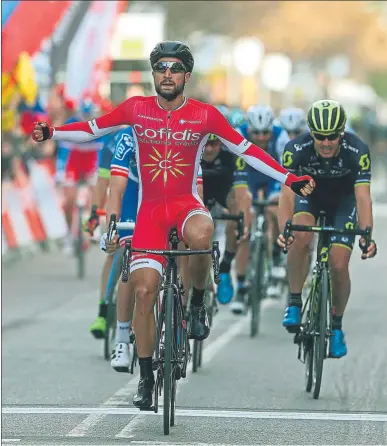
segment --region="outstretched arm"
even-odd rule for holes
[[[224,117],[215,107],[209,106],[208,128],[208,132],[216,134],[225,145],[233,152],[244,160],[255,169],[282,183],[289,187],[297,194],[305,196],[311,194],[315,186],[314,181],[308,176],[298,177],[284,168],[271,156],[259,147],[246,140],[240,133],[233,129]]]
[[[81,143],[91,141],[97,138],[115,131],[119,130],[122,125],[127,125],[132,123],[132,112],[135,102],[135,98],[133,97],[122,103],[110,113],[89,121],[79,122],[56,127],[49,127],[47,123],[36,123],[32,136],[35,141],[40,142],[51,138],[55,140],[72,142],[77,143]]]

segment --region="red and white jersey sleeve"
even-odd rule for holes
[[[132,97],[122,103],[111,112],[92,120],[88,121],[73,123],[53,128],[53,135],[52,139],[60,141],[65,141],[77,143],[81,143],[91,141],[104,135],[120,130],[122,125],[130,125],[133,121],[133,110],[139,98],[137,97]]]
[[[211,105],[207,105],[208,109],[208,133],[212,133],[218,136],[223,143],[233,152],[237,155],[242,158],[251,166],[255,169],[284,184],[287,176],[289,172],[278,163],[277,161],[261,148],[249,142],[236,130],[229,124],[227,120],[216,108]]]

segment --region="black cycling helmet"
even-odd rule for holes
[[[150,61],[152,69],[154,65],[161,57],[175,57],[181,60],[186,67],[188,72],[192,72],[194,65],[194,60],[191,52],[188,46],[182,42],[178,41],[164,41],[157,44],[150,54]]]

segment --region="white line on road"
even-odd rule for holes
[[[127,385],[121,388],[110,398],[101,405],[101,409],[111,407],[118,406],[124,402],[126,403],[128,398],[135,390],[137,386],[137,382],[134,375],[130,380]],[[108,414],[102,412],[98,414],[91,414],[80,423],[71,430],[66,436],[71,437],[84,437],[92,427],[96,425],[103,418]],[[138,414],[138,410],[136,410],[136,414]]]
[[[203,355],[203,365],[208,364],[222,348],[226,346],[246,325],[246,317],[243,317],[233,324],[221,335],[217,337],[215,341],[207,345],[204,344]],[[130,420],[126,426],[116,435],[116,438],[125,438],[129,439],[134,437],[133,432],[144,419],[141,412],[137,412],[138,416]],[[181,388],[182,384],[186,384],[190,375],[192,374],[192,367],[187,369],[187,374],[186,378],[180,381],[177,387],[177,396]],[[163,405],[161,400],[159,406]]]
[[[295,420],[341,421],[383,422],[387,422],[387,413],[349,412],[331,412],[313,411],[309,412],[295,411],[269,411],[228,410],[208,409],[188,409],[178,408],[175,416],[182,417],[228,418],[255,419],[272,419]],[[71,414],[120,415],[124,416],[129,415],[136,415],[140,412],[136,408],[118,407],[50,407],[31,407],[25,406],[19,407],[3,407],[2,414]],[[144,416],[161,416],[150,411],[140,413]]]
[[[118,390],[115,394],[101,405],[102,408],[106,407],[119,406],[123,404],[127,404],[131,395],[136,391],[138,382],[137,381],[137,375],[134,375],[130,380],[127,385]],[[99,413],[101,414],[91,414],[88,416],[80,423],[71,430],[66,436],[69,437],[85,437],[90,429],[91,429],[103,419],[107,414]],[[241,321],[238,321],[229,328],[224,334],[219,337],[212,343],[205,347],[204,352],[208,351],[212,345],[219,341],[219,338],[226,336],[229,330],[233,330],[234,326],[238,325]],[[134,411],[135,418],[131,421],[134,428],[139,422],[143,413],[136,409]],[[223,319],[220,313],[217,323],[221,323]],[[131,434],[123,432],[127,436]],[[118,435],[122,433],[121,431]]]

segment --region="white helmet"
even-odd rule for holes
[[[256,131],[265,131],[272,130],[273,124],[275,117],[273,110],[270,106],[262,105],[256,105],[250,107],[247,111],[247,118],[248,126],[251,130]]]
[[[291,107],[281,110],[279,118],[281,125],[286,131],[291,132],[295,132],[302,131],[306,130],[306,115],[303,109],[294,107]]]

